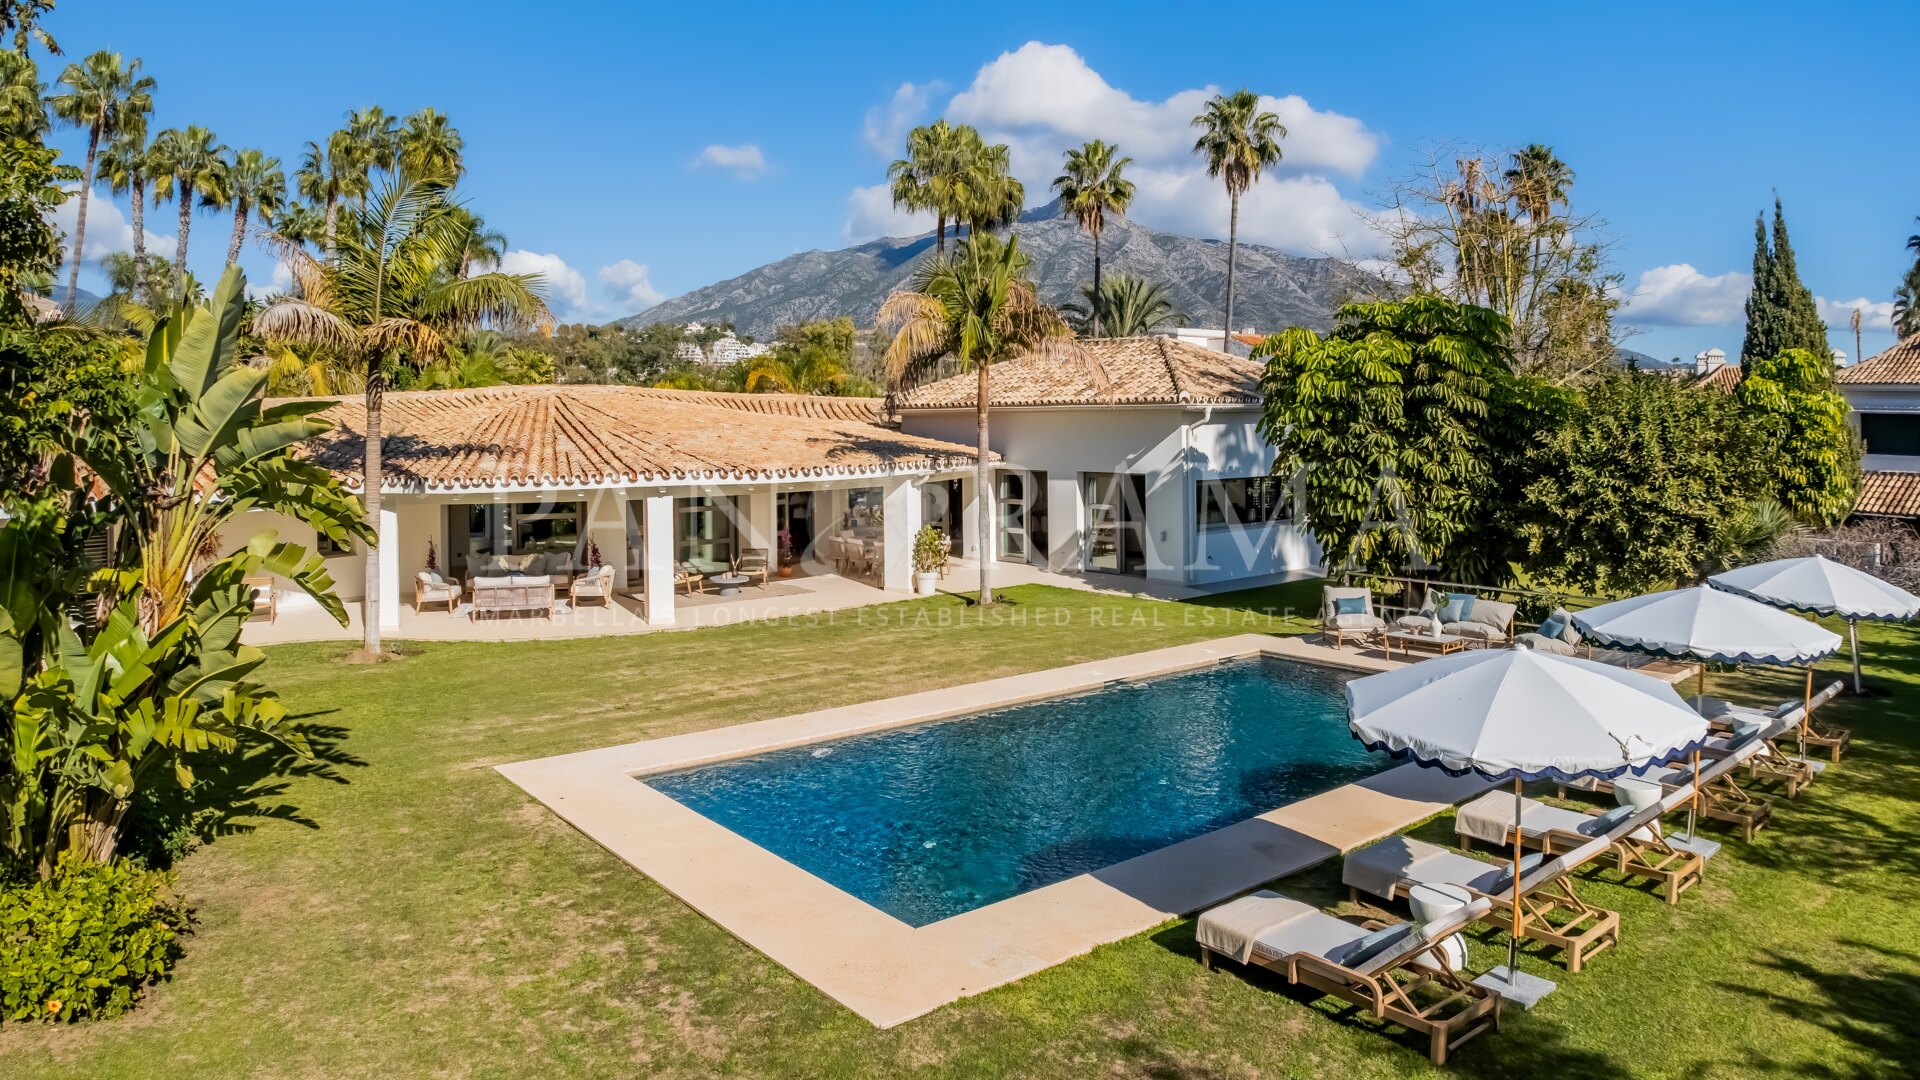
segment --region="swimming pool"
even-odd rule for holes
[[[1349,675],[1318,665],[1269,657],[1252,657],[1065,697],[639,777],[640,781],[780,857],[914,927],[924,925],[1155,850],[1373,774],[1390,763],[1365,751],[1346,731],[1342,688]]]

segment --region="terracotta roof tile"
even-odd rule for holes
[[[1880,385],[1920,383],[1920,333],[1908,337],[1874,357],[1841,369],[1835,375],[1840,384],[1859,384]]]
[[[1126,338],[1084,339],[1079,343],[1105,372],[1110,384],[1108,394],[1099,394],[1090,375],[1076,362],[1030,358],[993,365],[989,374],[992,407],[1022,406],[1181,404],[1258,404],[1262,361],[1226,354],[1160,335]],[[915,388],[902,395],[898,406],[903,409],[973,408],[976,404],[977,375],[963,374]]]
[[[969,447],[902,433],[879,424],[879,400],[715,393],[618,386],[566,385],[388,393],[383,405],[383,469],[388,490],[447,490],[479,487],[602,484],[876,475],[902,470],[967,466],[974,460]],[[365,413],[361,397],[344,398],[320,415],[337,426],[306,445],[305,454],[360,488]]]
[[[1887,516],[1920,517],[1920,472],[1886,471],[1868,471],[1863,473],[1861,493],[1854,513]]]

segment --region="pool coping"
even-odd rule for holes
[[[1236,658],[1266,655],[1365,672],[1390,670],[1402,664],[1288,638],[1245,634],[786,717],[499,766],[497,771],[575,827],[724,929],[878,1027],[889,1027],[1193,912],[1404,828],[1492,786],[1483,780],[1403,765],[1214,831],[916,929],[773,854],[641,782],[635,777],[717,760],[953,717],[1208,666]]]

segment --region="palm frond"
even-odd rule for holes
[[[271,341],[303,344],[332,349],[353,350],[360,344],[359,336],[352,325],[335,313],[305,299],[283,297],[263,308],[255,317],[252,330],[255,334]]]

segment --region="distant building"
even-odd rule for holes
[[[691,340],[683,340],[676,348],[676,359],[684,362],[715,367],[723,367],[771,352],[770,346],[760,343],[740,342],[732,330],[728,330],[704,347]],[[682,326],[683,334],[690,338],[705,332],[707,326],[697,321]]]
[[[1855,512],[1863,515],[1897,517],[1920,523],[1920,335],[1912,335],[1874,357],[1838,370],[1835,379],[1852,409],[1865,449],[1862,492]]]
[[[1232,335],[1232,344],[1230,348],[1223,345],[1227,336],[1224,330],[1194,327],[1181,327],[1158,332],[1160,336],[1171,337],[1178,341],[1218,352],[1229,352],[1234,355],[1248,356],[1252,348],[1260,343],[1265,337],[1249,327]]]

